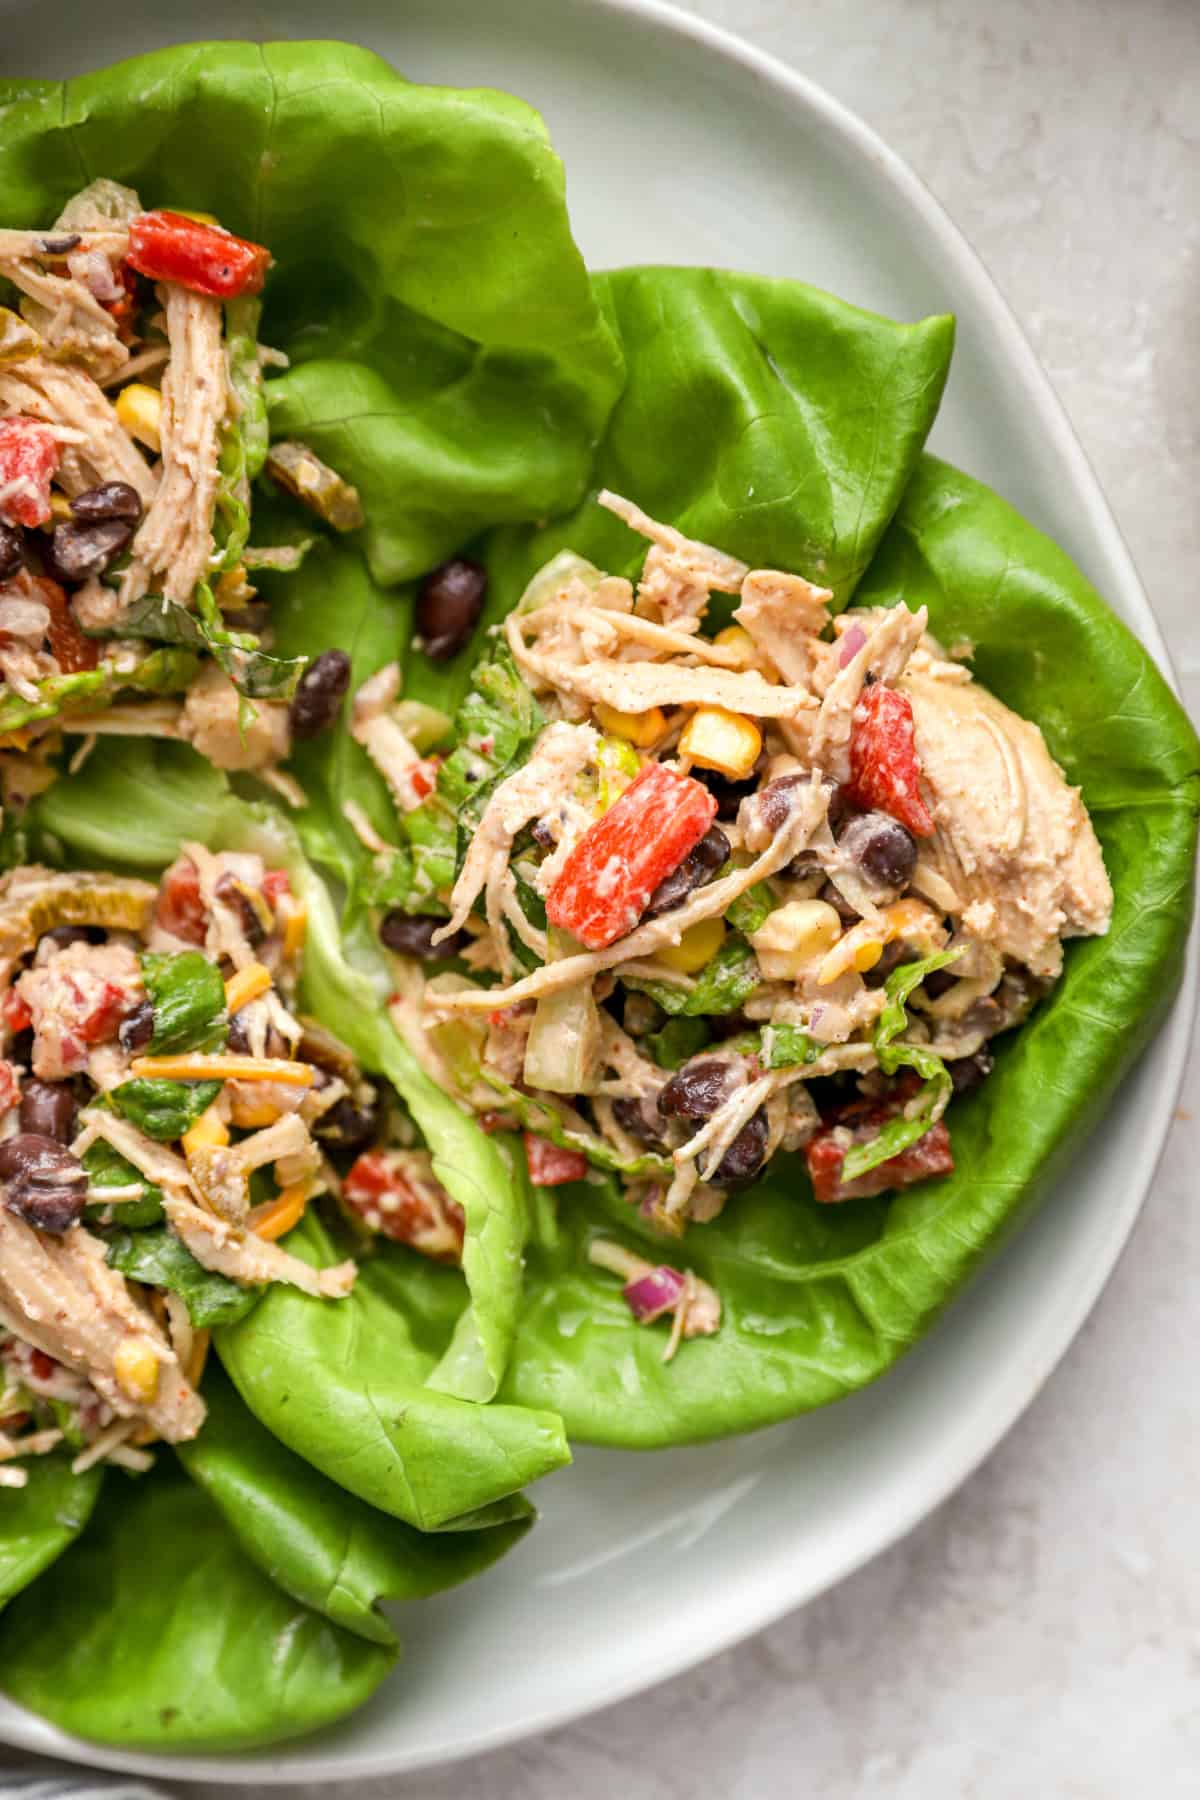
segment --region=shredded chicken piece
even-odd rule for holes
[[[107,1266],[103,1245],[81,1225],[56,1238],[36,1231],[5,1209],[0,1210],[0,1322],[54,1359],[85,1376],[106,1404],[122,1418],[143,1418],[169,1443],[194,1438],[204,1418],[204,1405],[181,1374],[174,1352],[148,1312],[135,1303],[122,1276]],[[118,1380],[116,1357],[130,1343],[147,1345],[159,1363],[155,1394],[148,1401],[134,1400]]]
[[[854,713],[868,672],[887,684],[895,684],[924,633],[928,618],[927,608],[921,607],[914,613],[902,604],[880,612],[857,615],[869,629],[866,641],[831,681],[821,701],[811,736],[811,756],[835,781],[844,782],[849,779],[849,747]]]
[[[11,367],[0,367],[0,411],[22,414],[52,425],[66,425],[80,432],[82,441],[64,450],[57,480],[71,498],[106,481],[121,480],[133,487],[145,506],[153,499],[157,481],[152,471],[118,421],[114,407],[91,376],[77,364],[53,362],[40,356]]]
[[[664,624],[687,633],[697,632],[712,590],[737,594],[749,570],[741,561],[704,543],[689,539],[672,526],[653,520],[630,501],[605,489],[598,494],[598,502],[651,542],[638,589],[638,607]]]
[[[613,648],[625,642],[644,647],[654,655],[666,657],[681,656],[716,667],[736,670],[744,666],[741,653],[736,647],[720,645],[706,638],[659,625],[641,616],[602,608],[597,605],[555,603],[522,615],[524,625],[540,630],[548,622],[557,622],[578,632],[584,648],[596,647]]]
[[[261,1286],[280,1280],[316,1298],[342,1298],[352,1290],[357,1270],[352,1260],[318,1271],[274,1243],[246,1233],[232,1223],[208,1213],[184,1199],[166,1195],[163,1206],[170,1224],[185,1246],[202,1266],[245,1285]]]
[[[746,629],[760,652],[788,684],[807,687],[812,669],[812,647],[828,623],[828,604],[833,597],[832,591],[809,584],[803,577],[772,570],[752,570],[742,583],[740,603],[733,616]]]
[[[497,930],[503,913],[502,896],[512,846],[518,832],[568,794],[585,766],[596,756],[599,739],[594,727],[557,722],[543,729],[526,764],[502,781],[488,799],[451,896],[451,918],[432,936],[434,945],[462,929],[479,894],[487,888],[489,923]]]
[[[115,377],[129,360],[129,351],[118,335],[117,322],[92,291],[74,272],[59,273],[43,268],[33,260],[0,254],[0,274],[28,297],[26,315],[31,326],[58,356],[82,363],[99,380]]]
[[[506,638],[518,666],[534,675],[542,683],[595,704],[599,702],[627,712],[641,712],[666,705],[715,706],[759,718],[793,719],[816,705],[814,698],[804,690],[770,683],[757,673],[710,667],[689,667],[680,663],[634,662],[600,658],[584,663],[571,662],[563,653],[545,654],[528,644],[523,636],[524,617],[511,613],[505,624]]]
[[[254,703],[254,718],[243,724],[240,698],[230,678],[214,663],[207,663],[187,691],[177,732],[217,768],[234,771],[260,771],[288,756],[291,746],[289,709],[286,703],[259,700]]]
[[[960,672],[946,681],[936,673],[906,673],[899,685],[913,705],[916,748],[935,826],[935,837],[923,846],[923,861],[961,898],[963,929],[1050,980],[1061,971],[1063,937],[1106,932],[1111,916],[1112,892],[1096,836],[1077,789],[1071,788],[1048,752],[1040,730]]]
[[[663,947],[678,943],[684,932],[701,919],[723,915],[737,896],[776,872],[801,851],[827,811],[827,796],[816,776],[811,786],[797,790],[790,818],[753,863],[698,888],[684,904],[640,926],[604,950],[566,957],[532,972],[508,988],[477,989],[472,986],[456,992],[427,992],[427,1006],[434,1012],[490,1011],[589,981],[602,971],[647,955]]]
[[[231,403],[223,343],[221,302],[172,283],[162,284],[171,356],[163,379],[161,433],[163,473],[158,489],[132,544],[132,559],[119,588],[123,603],[129,604],[155,586],[167,599],[187,607],[197,585],[209,572],[221,433]],[[254,767],[245,762],[221,767]]]

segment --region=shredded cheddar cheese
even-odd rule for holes
[[[251,1230],[261,1239],[272,1241],[284,1235],[296,1225],[304,1215],[310,1192],[309,1185],[302,1183],[284,1189],[273,1201],[256,1210],[249,1221]]]
[[[225,982],[226,1007],[231,1016],[244,1006],[269,990],[272,984],[271,972],[262,964],[255,962],[238,971]]]
[[[173,1055],[139,1057],[131,1065],[131,1074],[136,1078],[190,1081],[215,1080],[271,1081],[289,1086],[308,1087],[313,1084],[315,1070],[310,1064],[283,1059],[192,1052]]]

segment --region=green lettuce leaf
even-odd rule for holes
[[[107,668],[46,677],[38,682],[39,700],[27,700],[7,689],[0,703],[0,733],[15,731],[31,723],[65,714],[82,714],[104,708],[124,691],[160,694],[185,691],[198,668],[197,658],[181,647],[154,651],[120,675]]]
[[[738,1010],[760,984],[758,967],[752,948],[738,935],[729,935],[690,988],[669,983],[639,978],[624,979],[624,985],[649,996],[671,1016],[694,1017],[724,1015]]]
[[[533,1406],[554,1401],[574,1438],[641,1447],[700,1439],[757,1427],[835,1399],[878,1377],[927,1331],[937,1314],[1033,1203],[1106,1107],[1116,1084],[1152,1034],[1176,985],[1191,911],[1200,769],[1197,736],[1150,658],[1062,552],[987,489],[932,458],[925,458],[858,592],[861,604],[928,603],[938,637],[974,641],[976,674],[1006,702],[1038,722],[1070,781],[1081,786],[1099,835],[1117,899],[1109,935],[1068,944],[1063,979],[1020,1029],[996,1041],[994,1074],[947,1113],[956,1163],[953,1175],[896,1193],[834,1207],[812,1204],[802,1160],[784,1158],[710,1224],[691,1228],[672,1260],[692,1265],[721,1295],[724,1318],[716,1336],[689,1341],[666,1366],[655,1334],[632,1324],[617,1286],[587,1267],[584,1245],[599,1224],[642,1250],[654,1241],[615,1194],[589,1187],[586,1203],[563,1189],[557,1243],[530,1242],[526,1306],[503,1397]],[[765,532],[760,554],[743,537],[741,553],[767,562],[774,536]]]
[[[179,1470],[167,1465],[135,1483],[110,1479],[87,1533],[66,1552],[53,1577],[28,1588],[0,1617],[0,1676],[5,1694],[63,1729],[96,1742],[158,1750],[213,1749],[242,1750],[282,1741],[339,1719],[366,1701],[393,1665],[395,1650],[339,1628],[276,1587],[243,1550],[215,1504]]]
[[[245,1286],[204,1268],[166,1224],[135,1230],[121,1228],[105,1234],[107,1263],[126,1277],[178,1294],[184,1301],[192,1324],[198,1328],[211,1328],[235,1322],[253,1310],[263,1290]]]
[[[222,1083],[213,1080],[185,1081],[155,1077],[129,1079],[107,1093],[107,1100],[113,1111],[158,1142],[172,1142],[181,1137],[200,1117],[218,1096]]]
[[[286,1594],[347,1630],[380,1644],[396,1644],[393,1626],[378,1608],[381,1601],[413,1600],[448,1588],[491,1566],[523,1537],[534,1520],[532,1507],[515,1495],[509,1518],[487,1529],[424,1534],[365,1504],[284,1447],[250,1413],[219,1366],[209,1366],[203,1388],[208,1415],[200,1437],[176,1448],[182,1465],[219,1508],[243,1550]]]
[[[360,490],[367,513],[366,548],[377,578],[388,583],[424,572],[486,525],[547,515],[574,503],[583,489],[593,448],[620,385],[620,358],[569,233],[562,172],[538,115],[520,101],[485,90],[450,90],[409,84],[375,54],[344,42],[199,44],[171,47],[68,82],[0,81],[5,128],[0,149],[0,211],[13,226],[49,224],[81,182],[101,173],[137,188],[145,205],[205,208],[230,228],[269,246],[277,262],[265,290],[262,339],[289,354],[293,368],[266,384],[274,436],[300,437]]]
[[[0,1513],[0,1610],[68,1549],[88,1523],[101,1489],[104,1472],[98,1467],[78,1476],[71,1474],[70,1456],[56,1453],[29,1458],[24,1464],[29,1477],[23,1489],[4,1490]]]
[[[210,1052],[223,1048],[229,1031],[224,985],[217,965],[197,950],[177,953],[143,953],[139,959],[147,995],[154,1009],[154,1031],[145,1053],[157,1055],[187,1051]]]
[[[114,1187],[141,1184],[143,1192],[139,1199],[120,1203],[110,1209],[107,1203],[99,1202],[87,1207],[85,1217],[92,1223],[113,1218],[124,1228],[136,1229],[160,1223],[163,1218],[162,1189],[150,1181],[131,1163],[103,1139],[98,1139],[83,1153],[82,1162],[92,1185]]]
[[[392,1272],[421,1259],[393,1246],[362,1266],[352,1294],[335,1304],[313,1299],[293,1288],[273,1287],[247,1319],[216,1334],[220,1358],[250,1410],[289,1448],[368,1503],[423,1530],[437,1530],[502,1498],[569,1459],[560,1427],[554,1413],[498,1404],[483,1407],[434,1388],[428,1383],[454,1332],[466,1295],[455,1270],[428,1268],[421,1278],[438,1293],[440,1313],[434,1329],[398,1305]],[[332,1241],[311,1214],[287,1239],[287,1249],[318,1267],[337,1259]]]

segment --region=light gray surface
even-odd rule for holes
[[[1200,1563],[1195,1552],[1200,1433],[1193,1368],[1200,1327],[1200,1216],[1194,1204],[1200,1130],[1190,1112],[1199,1087],[1194,1063],[1180,1116],[1140,1227],[1095,1316],[1029,1413],[961,1492],[900,1545],[821,1600],[695,1672],[573,1727],[440,1773],[356,1787],[369,1800],[664,1800],[707,1793],[742,1800],[786,1793],[835,1800],[1016,1800],[1034,1794],[1096,1800],[1194,1795],[1200,1787]],[[864,115],[927,181],[980,252],[1031,335],[1097,469],[1169,637],[1194,715],[1200,710],[1200,265],[1200,121],[1194,99],[1200,62],[1200,10],[1188,0],[939,0],[705,0],[690,9],[796,64]],[[332,1800],[350,1800],[350,1786],[321,1789]]]
[[[1195,1127],[1177,1129],[1140,1230],[1091,1325],[1018,1430],[959,1495],[900,1546],[819,1603],[691,1675],[552,1737],[433,1775],[331,1791],[466,1800],[776,1794],[939,1800],[947,1796],[1194,1794],[1200,1781],[1200,1726],[1193,1695],[1200,1636],[1200,1581],[1193,1549],[1197,1435],[1189,1374],[1200,1304],[1189,1293],[1194,1239],[1186,1175],[1200,1150]],[[1195,622],[1198,354],[1195,338],[1198,175],[1192,90],[1200,56],[1200,17],[1192,5],[960,0],[905,6],[894,0],[778,0],[694,8],[802,67],[864,114],[928,181],[979,249],[1034,338],[1105,484],[1197,702],[1200,698],[1200,630]]]

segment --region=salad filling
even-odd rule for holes
[[[63,732],[141,734],[184,740],[219,768],[256,772],[298,805],[302,797],[279,769],[293,743],[332,724],[349,680],[349,659],[336,649],[307,660],[273,654],[269,612],[253,585],[256,568],[297,568],[313,538],[278,544],[250,542],[256,479],[300,501],[308,516],[344,533],[364,523],[357,493],[302,443],[270,441],[263,370],[288,360],[259,343],[260,291],[272,260],[268,249],[229,233],[207,215],[145,210],[134,190],[101,178],[73,197],[50,229],[0,232],[0,296],[7,288],[11,304],[0,307],[0,745],[5,804],[14,809],[55,777],[47,759]]]
[[[481,663],[456,725],[402,699],[394,665],[358,690],[352,730],[389,784],[398,812],[394,843],[369,833],[379,934],[395,957],[394,1021],[429,1073],[490,1129],[522,1129],[531,1179],[543,1188],[614,1173],[641,1216],[670,1236],[710,1220],[780,1154],[802,1152],[818,1203],[850,1202],[953,1171],[948,1103],[987,1078],[993,1038],[1020,1025],[1062,972],[1064,939],[1107,931],[1113,896],[1091,820],[1037,730],[973,679],[969,644],[942,645],[930,633],[924,607],[854,608],[832,616],[831,593],[792,573],[752,569],[604,491],[600,502],[651,543],[636,584],[563,552],[535,576]],[[720,1295],[669,1265],[634,1268],[621,1248],[597,1241],[591,1259],[623,1276],[636,1319],[672,1318],[671,1341],[719,1328]]]
[[[21,867],[0,878],[0,1485],[24,1484],[23,1459],[67,1446],[77,1473],[104,1459],[144,1470],[154,1438],[175,1444],[195,1437],[206,1414],[198,1389],[212,1328],[243,1318],[266,1287],[282,1282],[330,1304],[350,1293],[357,1272],[352,1258],[317,1270],[279,1245],[316,1197],[327,1194],[363,1238],[376,1231],[445,1261],[459,1261],[463,1216],[432,1175],[428,1154],[391,1142],[407,1129],[341,1043],[294,1009],[306,918],[284,871],[266,867],[261,856],[188,844],[158,885],[125,877]]]

